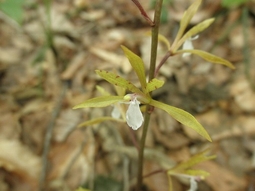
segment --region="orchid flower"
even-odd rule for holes
[[[142,113],[139,106],[140,104],[140,103],[137,99],[137,95],[135,94],[128,94],[124,96],[124,100],[129,100],[129,102],[122,102],[122,101],[116,104],[124,103],[125,104],[129,104],[126,114],[126,121],[129,127],[130,127],[134,130],[137,130],[142,124],[144,120],[143,117]],[[111,116],[116,119],[119,119],[121,115],[121,113],[119,109],[115,103],[112,111]]]
[[[191,176],[190,179],[190,187],[188,191],[196,191],[198,187],[197,184],[196,180],[194,176]]]
[[[126,113],[126,119],[128,126],[130,126],[133,130],[137,130],[142,124],[144,120],[142,113],[139,106],[140,102],[138,101],[136,96],[134,95],[130,96],[129,94],[125,96],[124,99],[130,97],[131,99],[129,103],[129,105],[128,109]]]
[[[199,35],[196,35],[196,36],[188,38],[184,43],[182,49],[185,50],[193,50],[194,48],[192,42],[194,40],[198,39]],[[191,55],[191,53],[186,53],[188,52],[184,53],[183,53],[182,57],[185,57]]]

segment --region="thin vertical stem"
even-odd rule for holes
[[[151,51],[150,65],[149,76],[149,80],[153,79],[154,78],[154,74],[156,65],[157,52],[158,40],[158,36],[160,21],[161,12],[162,4],[163,0],[157,0],[155,9],[154,22],[154,26],[152,28],[152,34]]]
[[[159,29],[160,19],[162,4],[163,0],[157,0],[155,10],[154,20],[154,24],[152,27],[152,34],[151,53],[150,63],[149,76],[149,80],[153,79],[155,71],[156,65],[157,52],[158,40],[158,33]],[[136,186],[137,191],[141,191],[142,182],[143,178],[143,170],[144,154],[145,144],[148,127],[149,126],[151,106],[147,105],[145,116],[145,121],[143,127],[142,137],[141,137],[139,153],[138,160],[138,165],[137,184],[137,188]]]

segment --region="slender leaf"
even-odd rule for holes
[[[181,109],[159,102],[155,100],[151,100],[150,105],[161,109],[165,111],[175,119],[184,125],[193,129],[198,133],[209,141],[211,142],[212,141],[209,135],[202,125],[196,120],[194,116],[193,116],[189,113]]]
[[[192,176],[199,176],[204,177],[209,175],[210,174],[202,170],[196,170],[192,169],[194,166],[205,161],[207,161],[215,158],[217,156],[213,155],[207,155],[208,151],[208,149],[204,151],[197,154],[193,156],[188,160],[180,163],[173,168],[167,171],[168,174],[171,175],[177,175],[184,174]]]
[[[206,171],[202,170],[186,170],[185,173],[187,175],[194,176],[198,176],[202,178],[203,179],[208,176],[210,175],[210,173]]]
[[[184,32],[194,15],[197,11],[199,6],[200,6],[202,0],[196,0],[184,13],[180,23],[180,27],[176,37],[173,44],[177,43],[182,36],[183,36]]]
[[[225,65],[226,66],[232,69],[235,69],[235,66],[230,62],[224,59],[209,53],[201,50],[197,50],[195,49],[193,50],[179,50],[175,53],[177,54],[188,53],[186,52],[190,53],[195,54],[199,56],[205,60],[212,63]]]
[[[174,48],[174,51],[178,49],[185,41],[193,36],[194,36],[200,32],[204,30],[212,24],[215,19],[213,18],[209,19],[208,19],[200,23],[193,27],[186,33],[185,34],[180,40]]]
[[[156,79],[157,78],[153,78],[152,80],[148,82],[145,89],[145,93],[148,93],[163,86],[164,85],[164,81]]]
[[[80,187],[79,188],[74,191],[90,191],[90,190]]]
[[[140,94],[143,94],[141,90],[139,89],[133,84],[124,78],[115,74],[114,73],[102,70],[96,70],[96,73],[101,77],[110,83],[117,86],[122,87],[131,91],[132,92]]]
[[[84,122],[78,125],[78,128],[89,126],[93,125],[106,121],[114,121],[121,122],[125,122],[124,120],[118,119],[111,117],[98,117],[100,118],[95,118]]]
[[[143,90],[146,86],[146,82],[145,71],[144,64],[141,58],[135,54],[127,48],[125,46],[121,46],[121,48],[122,48],[124,52],[126,57],[127,57],[129,61],[132,66],[132,67],[136,73],[139,79],[140,83],[142,87]]]
[[[84,102],[73,107],[73,109],[83,108],[96,107],[105,107],[120,101],[123,101],[123,96],[102,96],[94,98],[84,101]]]
[[[5,13],[11,18],[20,24],[22,24],[21,23],[23,19],[24,12],[23,5],[25,2],[25,0],[6,0],[2,1],[0,0],[0,10],[1,10]]]

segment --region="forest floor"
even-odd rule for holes
[[[0,191],[73,191],[80,186],[97,191],[127,191],[135,184],[137,167],[137,150],[132,141],[132,135],[139,141],[142,129],[132,132],[126,123],[109,121],[83,128],[76,127],[83,122],[98,117],[111,115],[112,107],[89,109],[71,109],[76,105],[92,97],[101,96],[96,86],[100,86],[112,94],[116,94],[114,87],[96,75],[95,70],[100,69],[115,72],[136,84],[138,80],[119,46],[123,44],[142,58],[148,71],[150,55],[150,37],[148,33],[151,28],[144,19],[132,1],[122,0],[62,0],[53,1],[48,7],[39,0],[25,3],[22,22],[19,24],[0,11],[0,146]],[[196,168],[207,171],[211,175],[198,182],[199,191],[255,191],[255,27],[255,1],[233,8],[223,8],[220,0],[205,0],[190,23],[189,28],[206,19],[215,17],[214,23],[207,29],[199,34],[199,38],[193,41],[194,47],[214,54],[230,61],[237,68],[233,70],[225,66],[209,63],[194,55],[188,58],[180,56],[171,57],[162,68],[158,78],[165,81],[164,86],[155,92],[153,98],[188,111],[204,126],[214,141],[209,143],[193,130],[183,126],[163,111],[156,109],[152,114],[146,144],[147,149],[145,157],[144,175],[187,160],[196,154],[207,149],[217,158],[198,164]],[[174,0],[164,2],[162,21],[159,32],[172,42],[178,30],[180,21],[185,10],[194,1],[184,0]],[[145,190],[154,191],[168,191],[170,183],[166,173],[158,173],[144,179]],[[185,191],[189,189],[189,179],[172,177],[173,191]],[[152,1],[140,0],[149,17],[153,18]],[[157,64],[166,53],[166,47],[159,43]]]

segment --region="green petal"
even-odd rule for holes
[[[203,179],[208,176],[210,175],[210,173],[206,171],[202,170],[186,170],[185,173],[187,175],[194,176],[198,176],[202,178]]]
[[[163,35],[159,34],[158,36],[158,40],[165,44],[166,45],[168,50],[170,49],[170,44],[168,39]]]
[[[212,141],[209,135],[202,125],[196,120],[194,116],[187,112],[181,109],[171,106],[155,100],[151,100],[150,105],[161,109],[165,111],[175,119],[184,125],[193,129],[198,133],[209,141],[212,142]]]
[[[203,162],[206,161],[214,159],[217,156],[213,155],[208,155],[208,150],[209,152],[208,148],[207,150],[201,152],[193,156],[188,160],[180,163],[171,169],[166,172],[170,175],[172,174],[173,175],[184,174],[194,176],[199,176],[204,177],[209,175],[209,173],[205,171],[201,170],[197,170],[191,169],[198,164]]]
[[[84,122],[78,125],[78,128],[81,128],[82,127],[94,125],[105,121],[114,121],[121,122],[125,122],[124,120],[118,119],[111,117],[98,117],[100,118],[95,118]]]
[[[94,107],[105,107],[120,101],[123,101],[123,96],[102,96],[98,97],[87,100],[84,102],[73,107],[73,109],[83,108]]]
[[[102,94],[100,95],[106,96],[110,96],[111,94],[102,87],[98,85],[97,84],[96,89]]]
[[[129,90],[134,93],[143,94],[141,90],[136,87],[136,86],[124,78],[115,74],[114,73],[102,70],[96,70],[96,73],[101,77],[110,83],[117,86],[122,87]]]
[[[148,82],[145,89],[145,93],[148,93],[163,86],[164,85],[164,81],[156,79],[157,78],[153,78],[152,80]]]
[[[179,50],[175,53],[177,54],[181,54],[186,52],[198,55],[199,56],[205,60],[212,63],[221,64],[226,66],[232,69],[235,69],[235,66],[231,63],[228,61],[224,59],[209,53],[201,50],[197,50],[193,49],[195,50]]]
[[[124,52],[126,57],[127,57],[129,61],[132,66],[132,67],[136,73],[139,79],[140,83],[142,87],[143,90],[146,86],[146,82],[145,71],[144,64],[141,58],[135,54],[127,48],[125,46],[121,46],[121,48],[122,48]]]
[[[215,19],[213,18],[209,19],[208,19],[198,24],[192,28],[186,33],[185,34],[180,40],[174,48],[173,52],[174,51],[176,51],[185,41],[193,36],[194,36],[200,32],[204,30],[212,24]]]

